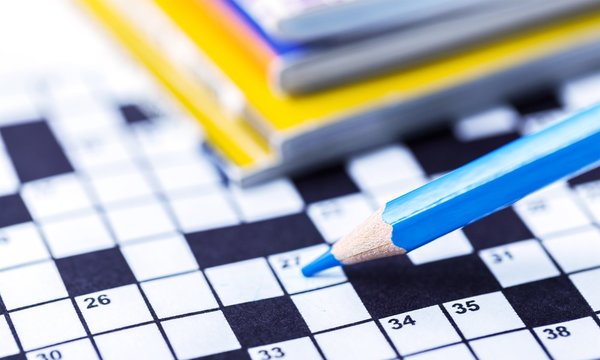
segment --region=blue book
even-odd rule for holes
[[[284,9],[286,3],[303,4],[309,8],[322,0],[280,0],[275,2],[268,0],[223,0],[226,5],[224,10],[230,12],[223,18],[236,17],[246,24],[249,32],[254,33],[270,50],[267,64],[263,64],[275,92],[286,94],[300,94],[319,90],[414,65],[498,36],[511,32],[519,31],[594,8],[600,7],[599,3],[586,0],[556,0],[541,7],[538,0],[527,0],[504,2],[485,0],[474,0],[456,1],[462,8],[440,12],[443,16],[417,17],[411,21],[384,22],[378,26],[370,26],[369,31],[361,30],[362,25],[357,23],[343,31],[328,32],[328,36],[296,37],[285,37],[273,29],[274,20],[257,10],[260,5],[276,4]],[[340,3],[368,6],[372,10],[395,12],[411,3],[421,2],[394,0],[340,0],[338,7],[327,5],[331,18],[322,17],[316,24],[304,23],[304,28],[311,31],[325,24],[340,24],[347,26],[350,20],[343,17],[358,18],[362,16],[349,16],[350,12]],[[446,3],[448,0],[424,0],[423,3]],[[345,8],[344,12],[334,12],[332,8]],[[263,46],[257,47],[256,51],[265,50]],[[367,15],[370,20],[376,17]],[[372,14],[366,10],[364,14]]]

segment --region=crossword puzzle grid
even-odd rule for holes
[[[245,359],[391,359],[600,358],[600,282],[600,170],[596,169],[532,195],[511,207],[404,256],[328,271],[310,280],[300,276],[299,268],[323,252],[334,241],[385,201],[524,134],[539,129],[567,112],[598,100],[600,75],[564,85],[557,99],[545,93],[465,119],[449,131],[386,147],[352,159],[345,164],[295,179],[280,179],[248,190],[229,185],[199,149],[202,138],[195,125],[162,102],[143,78],[131,75],[131,79],[71,76],[37,82],[0,94],[0,358],[31,359],[187,359],[203,357]]]

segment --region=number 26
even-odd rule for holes
[[[97,307],[100,305],[107,305],[111,303],[110,299],[106,295],[102,294],[104,295],[100,295],[96,298],[91,297],[87,298],[84,298],[84,302],[88,303],[87,304],[87,309],[89,309]]]

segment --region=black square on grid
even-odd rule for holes
[[[290,298],[284,296],[275,298],[225,307],[223,311],[234,332],[243,347],[253,347],[308,336],[310,332],[305,322]]]
[[[501,245],[516,241],[530,239],[534,237],[531,232],[511,207],[509,207],[484,218],[463,228],[464,232],[471,241],[472,245],[478,250]]]
[[[531,327],[541,326],[556,323],[592,315],[592,310],[576,288],[567,277],[561,276],[507,288],[503,290],[505,296],[525,324]]]
[[[569,180],[568,182],[571,186],[575,186],[590,182],[596,181],[600,181],[600,167],[591,170],[577,176]]]
[[[429,175],[434,175],[451,171],[512,141],[520,136],[516,133],[511,133],[465,142],[460,141],[455,137],[450,129],[448,129],[423,137],[414,139],[407,141],[407,145],[412,151],[424,170]]]
[[[37,121],[27,123],[8,126],[0,129],[0,134],[4,140],[7,151],[11,159],[17,174],[21,182],[32,181],[56,175],[73,172],[74,171],[62,148],[48,125],[45,121]]]
[[[381,318],[442,303],[452,300],[500,290],[500,286],[476,254],[464,256],[434,262],[417,266],[412,265],[407,257],[393,257],[356,265],[352,265],[345,268],[346,274],[371,315],[375,318]]]
[[[71,296],[77,296],[98,291],[135,283],[136,281],[132,272],[118,247],[91,253],[73,256],[55,260],[64,283],[68,291]]]
[[[293,250],[300,248],[322,243],[323,239],[307,215],[303,213],[287,216],[251,223],[188,234],[185,236],[201,268],[205,268]]]
[[[22,199],[19,194],[12,194],[14,195],[0,196],[0,228],[9,226],[21,223],[30,221],[32,220],[31,216]]]
[[[336,197],[355,193],[359,192],[359,189],[347,173],[343,165],[338,165],[319,170],[309,174],[294,178],[293,181],[305,202],[307,204]]]
[[[221,353],[205,356],[193,359],[194,360],[249,360],[251,359],[246,349],[237,350]]]
[[[16,355],[9,356],[7,357],[3,357],[2,360],[27,360],[27,356],[26,358],[25,354],[18,354]]]
[[[6,308],[2,299],[0,297],[0,314],[4,314],[6,312]]]
[[[520,114],[525,115],[547,111],[561,109],[563,105],[556,92],[551,86],[547,88],[543,88],[532,91],[526,94],[520,94],[509,100],[515,108]]]
[[[119,105],[119,110],[122,116],[128,124],[133,124],[147,122],[157,116],[147,109],[142,106],[135,104],[125,104],[120,106]]]

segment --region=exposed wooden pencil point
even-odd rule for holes
[[[370,216],[354,230],[333,245],[331,252],[340,262],[346,265],[363,262],[379,258],[403,254],[407,251],[394,245],[391,240],[393,227],[382,220],[382,215],[384,210],[383,206]]]
[[[394,245],[391,240],[392,230],[392,225],[385,223],[382,219],[382,214],[385,208],[380,208],[349,234],[334,244],[330,250],[303,268],[302,271],[305,276],[311,276],[328,268],[341,265],[347,265],[372,260],[379,258],[402,254],[406,253],[405,249],[400,248]]]

